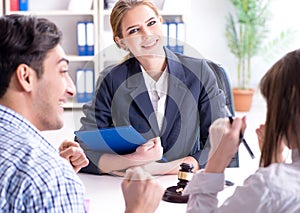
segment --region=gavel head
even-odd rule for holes
[[[192,179],[193,173],[192,171],[194,167],[192,164],[183,163],[180,165],[180,169],[178,173],[178,177],[179,183],[178,181],[177,186],[172,186],[167,188],[162,199],[168,202],[179,203],[187,203],[188,199],[188,195],[182,195],[183,190],[189,181]]]
[[[193,164],[182,163],[180,166],[180,169],[178,173],[178,178],[179,182],[177,184],[178,188],[182,188],[182,191],[184,188],[187,184],[192,178],[193,177],[193,173],[192,171],[194,167]]]

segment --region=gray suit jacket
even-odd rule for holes
[[[101,74],[97,83],[97,89],[94,100],[83,107],[83,111],[85,115],[81,120],[82,125],[81,130],[118,126],[131,125],[147,139],[160,136],[164,150],[164,158],[168,161],[174,160],[188,156],[193,156],[199,163],[202,167],[206,164],[209,148],[209,142],[208,131],[209,127],[214,120],[220,117],[224,117],[224,112],[225,100],[223,91],[218,88],[217,82],[214,74],[207,64],[205,59],[197,59],[174,53],[166,49],[169,79],[164,122],[161,133],[159,130],[157,122],[140,67],[139,63],[136,58],[132,58],[118,65],[106,68]],[[85,147],[86,153],[92,163],[96,165],[101,154],[93,152]],[[95,168],[90,167],[86,171],[96,173]]]

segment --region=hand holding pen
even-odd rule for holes
[[[255,157],[251,149],[244,138],[242,132],[240,132],[239,141],[243,143],[246,149],[250,155],[253,160]],[[233,117],[230,116],[228,117],[229,119],[231,125],[233,121]]]
[[[240,137],[239,135],[240,143],[241,141],[244,145],[246,149],[250,155],[253,160],[255,158],[255,156],[252,151],[251,149],[244,138],[243,134],[244,133],[240,132]],[[231,115],[231,113],[227,107],[225,107],[226,113],[229,119],[230,123],[231,125],[233,121],[232,113]]]
[[[238,118],[232,119],[232,126],[227,118],[220,118],[215,120],[212,124],[209,129],[210,149],[208,156],[208,160],[206,165],[204,171],[208,173],[224,173],[225,170],[238,150],[240,143],[240,139],[239,141],[241,131],[243,131],[246,127],[246,123],[245,118]]]

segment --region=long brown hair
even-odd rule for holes
[[[300,132],[300,68],[300,50],[296,50],[287,54],[274,64],[263,77],[260,83],[260,89],[262,94],[265,98],[267,103],[267,110],[265,134],[264,139],[264,144],[262,150],[260,162],[260,166],[266,167],[270,165],[274,159],[277,163],[277,153],[280,148],[282,138],[286,140],[286,145],[290,148],[297,148],[300,152],[300,140],[299,136]]]

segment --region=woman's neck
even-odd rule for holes
[[[158,80],[165,69],[166,67],[166,58],[164,57],[145,57],[141,58],[138,58],[139,61],[141,65],[142,65],[144,69],[148,74],[152,78],[156,81]]]

